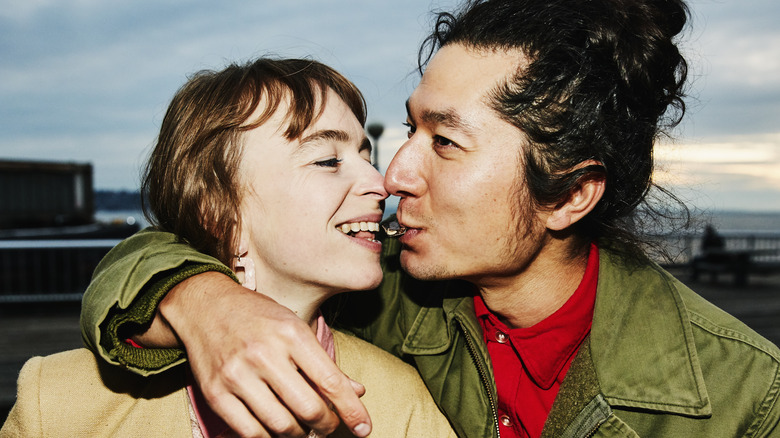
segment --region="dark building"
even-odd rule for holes
[[[93,177],[92,165],[88,163],[65,163],[34,161],[22,161],[0,160],[0,229],[66,226],[89,224],[93,222],[94,212]]]

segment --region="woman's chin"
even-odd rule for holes
[[[350,285],[352,291],[359,291],[372,290],[376,288],[381,284],[383,276],[381,269],[379,269],[373,275],[364,277],[361,281],[356,282]]]

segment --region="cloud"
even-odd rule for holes
[[[707,0],[691,1],[693,17],[686,53],[691,63],[691,76],[692,82],[689,118],[686,122],[686,133],[694,137],[699,136],[769,133],[776,131],[776,117],[780,112],[780,29],[776,24],[776,17],[780,15],[780,3],[766,0],[751,0],[747,2],[731,2]]]
[[[662,144],[657,147],[655,155],[658,169],[654,176],[656,182],[669,187],[700,208],[731,209],[758,211],[778,210],[780,204],[780,133],[747,136],[736,136],[719,141],[672,144]]]
[[[386,130],[380,142],[380,164],[383,169],[406,138],[404,102],[419,79],[415,72],[417,48],[430,25],[430,9],[451,9],[459,0],[372,2],[345,0],[335,4],[313,0],[252,3],[236,0],[218,2],[161,0],[114,1],[96,0],[0,0],[0,157],[89,161],[94,163],[97,188],[136,188],[138,168],[149,145],[153,142],[168,101],[190,73],[203,68],[220,68],[227,62],[273,53],[283,56],[311,56],[339,69],[363,90],[369,105],[369,120],[384,123]],[[758,207],[775,205],[755,199],[775,200],[780,188],[777,154],[780,142],[775,135],[780,107],[780,29],[776,25],[780,4],[773,0],[694,0],[691,4],[694,16],[685,48],[692,65],[692,92],[687,119],[680,131],[678,164],[685,166],[658,178],[678,178],[680,188],[697,190],[713,202],[729,199],[724,206],[743,206],[750,200]]]
[[[87,0],[75,2],[36,1],[8,3],[0,16],[0,144],[0,156],[33,159],[66,159],[69,146],[71,157],[95,161],[97,187],[136,187],[136,178],[121,181],[114,176],[135,173],[137,162],[126,162],[129,172],[101,172],[97,170],[112,157],[123,156],[122,148],[131,148],[136,154],[153,139],[167,103],[189,73],[205,68],[220,68],[230,61],[241,61],[269,53],[284,56],[311,56],[339,69],[358,84],[368,99],[370,120],[401,123],[404,114],[403,103],[417,78],[406,79],[415,64],[416,47],[424,30],[417,19],[427,14],[428,5],[414,1],[370,5],[354,0],[340,3],[338,7],[316,1],[272,2],[260,5],[237,1],[188,3],[186,8],[174,1],[101,2]]]

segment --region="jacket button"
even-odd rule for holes
[[[496,341],[502,344],[505,344],[508,340],[508,336],[504,333],[500,331],[496,331],[495,336]]]
[[[512,427],[512,422],[511,418],[507,415],[502,415],[501,417],[500,415],[500,420],[501,424],[507,427]]]

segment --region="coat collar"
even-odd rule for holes
[[[600,253],[600,270],[594,316],[590,339],[590,355],[601,392],[610,405],[651,410],[700,417],[711,415],[711,408],[697,354],[690,321],[677,289],[684,286],[649,259],[633,263],[610,250],[602,249]],[[443,297],[438,306],[423,307],[417,316],[402,346],[403,353],[414,355],[440,354],[450,348],[459,324],[476,339],[481,339],[481,329],[474,313],[472,296],[473,287],[459,280],[426,284],[428,292]],[[487,357],[487,351],[481,340],[476,347]]]
[[[440,297],[435,305],[422,307],[415,319],[403,343],[402,350],[405,354],[418,355],[428,355],[441,353],[449,349],[456,337],[455,333],[460,325],[478,340],[476,344],[480,347],[484,346],[485,355],[487,350],[482,341],[481,328],[475,314],[473,302],[473,296],[476,291],[471,284],[461,281],[444,281],[440,282],[429,282],[425,285],[426,293]]]
[[[679,293],[679,288],[685,287],[656,264],[646,259],[635,263],[609,250],[602,250],[600,256],[600,273],[591,334],[590,353],[602,393],[612,406],[648,409],[693,416],[711,416],[711,409],[687,311]]]

